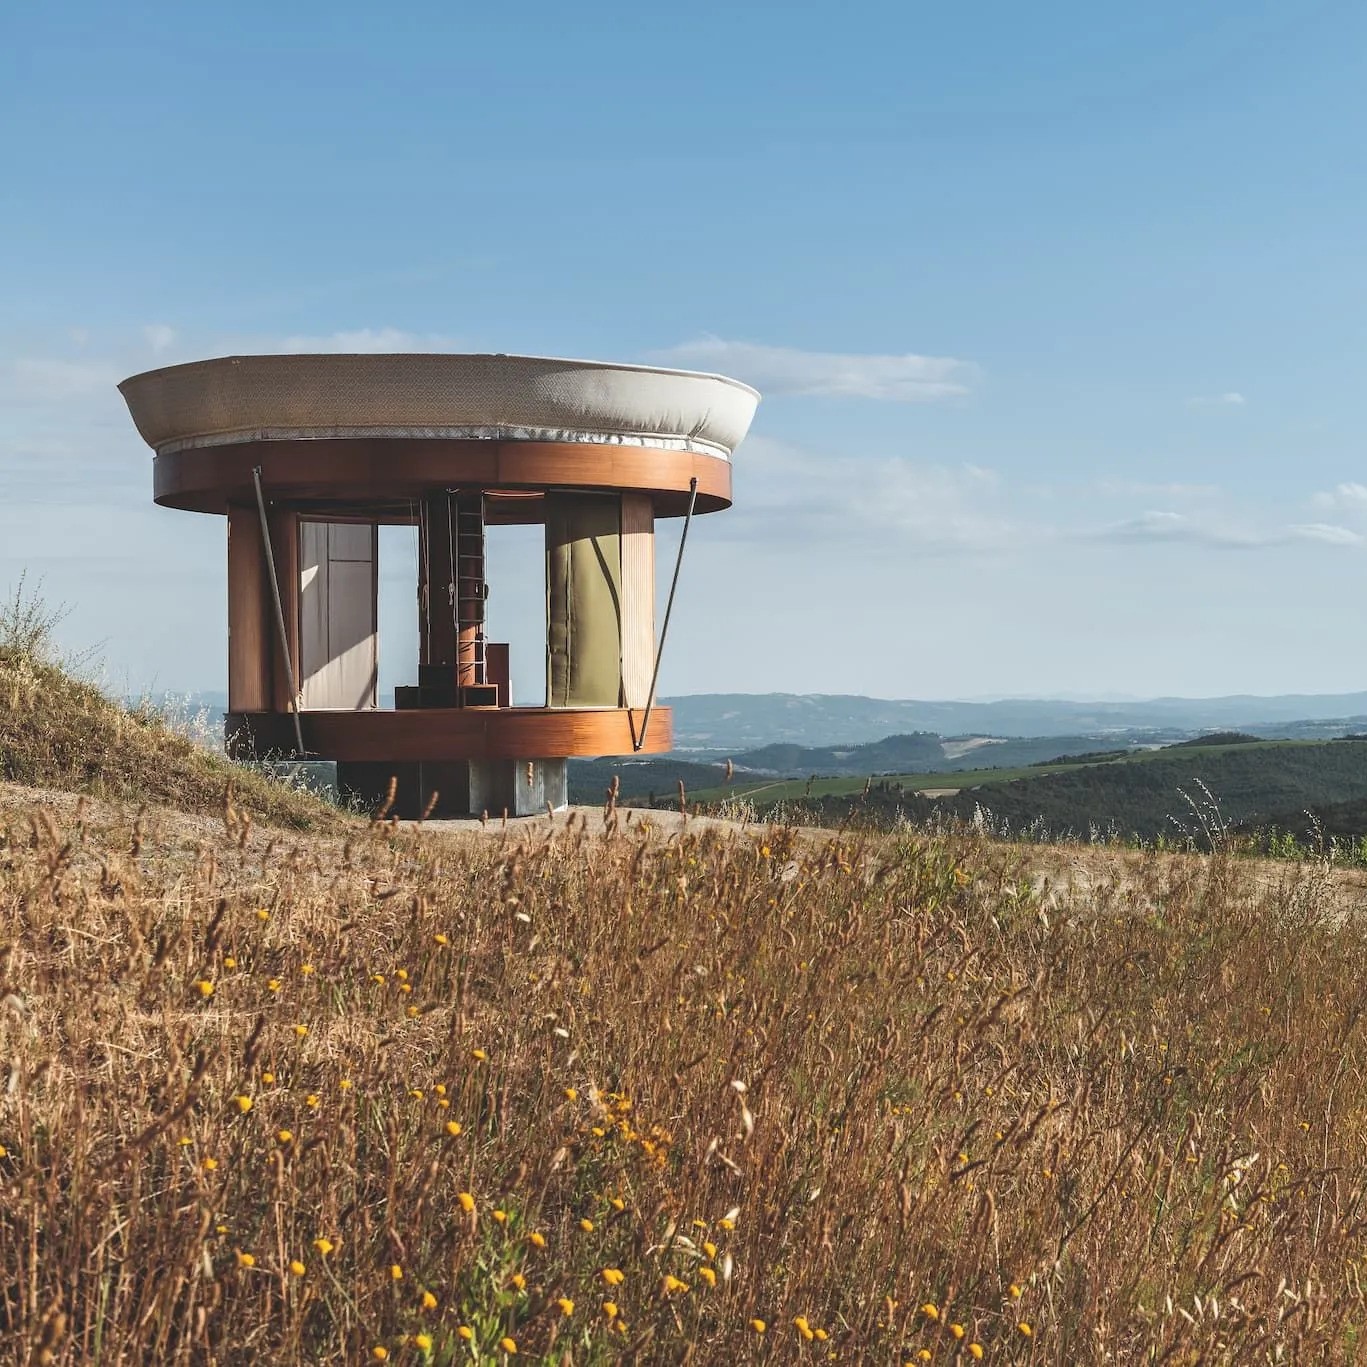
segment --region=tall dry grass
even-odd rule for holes
[[[190,840],[170,816],[129,820],[92,805],[59,819],[37,808],[8,818],[0,845],[0,1355],[15,1362],[428,1362],[799,1361],[1065,1363],[1351,1361],[1359,1354],[1367,1228],[1367,1098],[1362,1085],[1365,936],[1352,884],[1305,865],[1278,870],[1220,858],[1094,855],[1086,888],[1042,876],[1047,851],[1020,852],[967,836],[851,844],[788,832],[452,837],[374,827],[341,838],[254,833],[230,805],[219,832]]]

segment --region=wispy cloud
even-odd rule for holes
[[[975,465],[952,466],[926,463],[899,456],[871,458],[823,453],[752,433],[737,456],[737,503],[718,531],[728,538],[793,546],[820,541],[908,555],[982,553],[1020,545],[1026,534],[1025,526],[1009,513],[1009,496],[995,472]]]
[[[1213,517],[1198,518],[1168,510],[1151,510],[1134,517],[1110,524],[1088,535],[1093,539],[1125,543],[1182,543],[1221,550],[1252,550],[1282,546],[1296,542],[1309,542],[1342,547],[1354,547],[1364,544],[1364,538],[1353,530],[1336,524],[1316,523],[1253,527]]]
[[[1235,391],[1227,391],[1221,393],[1193,396],[1186,401],[1186,406],[1191,409],[1206,410],[1235,408],[1244,406],[1247,401],[1242,393]]]
[[[153,352],[158,353],[164,352],[176,342],[178,334],[175,328],[163,323],[157,323],[144,326],[143,335]]]
[[[1352,512],[1360,512],[1367,511],[1367,485],[1356,482],[1345,482],[1337,485],[1332,490],[1318,492],[1312,496],[1311,502],[1315,507],[1323,509],[1336,509]]]
[[[1364,544],[1364,537],[1355,531],[1337,524],[1317,523],[1293,525],[1289,530],[1290,535],[1296,539],[1314,541],[1332,545],[1349,546],[1356,546]]]
[[[417,334],[390,326],[375,329],[369,328],[338,331],[323,335],[293,335],[265,345],[265,350],[294,353],[395,353],[455,350],[460,345],[450,338],[434,335]]]
[[[907,403],[931,402],[965,396],[978,371],[971,363],[952,358],[912,354],[867,354],[808,351],[712,337],[706,337],[652,353],[651,360],[668,365],[721,371],[754,386],[769,396],[792,395],[858,398]]]

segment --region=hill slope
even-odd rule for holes
[[[172,807],[185,812],[220,813],[228,786],[260,817],[273,823],[316,828],[338,823],[339,814],[324,803],[211,753],[175,731],[156,713],[130,711],[45,658],[40,649],[7,644],[0,635],[0,780]]]
[[[1367,1183],[1367,1089],[1335,1085],[1367,1071],[1360,979],[1367,925],[1341,912],[1363,889],[1334,872],[1192,858],[1031,855],[976,839],[826,844],[791,832],[679,836],[471,838],[361,830],[356,839],[218,831],[162,811],[132,843],[127,818],[96,801],[84,814],[0,823],[0,1059],[16,1060],[0,1098],[0,1360],[41,1361],[394,1362],[682,1362],[966,1360],[977,1344],[988,1362],[1353,1360],[1362,1318],[1359,1193]]]

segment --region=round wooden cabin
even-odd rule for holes
[[[168,367],[130,377],[119,385],[139,432],[154,450],[154,500],[164,506],[226,516],[228,532],[228,742],[239,757],[335,759],[343,791],[379,803],[395,780],[395,813],[444,815],[528,813],[566,804],[568,757],[658,753],[671,748],[671,712],[652,703],[656,668],[654,521],[724,510],[731,502],[731,454],[748,429],[759,395],[726,377],[645,367],[499,355],[239,355]],[[543,525],[547,600],[546,706],[512,706],[507,645],[485,639],[485,528],[510,523]],[[393,524],[417,527],[419,651],[414,684],[396,689],[394,710],[378,707],[378,527]]]

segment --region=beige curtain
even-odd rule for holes
[[[621,706],[622,626],[621,597],[621,500],[617,495],[551,493],[546,496],[546,531],[548,607],[548,706],[557,707]]]

